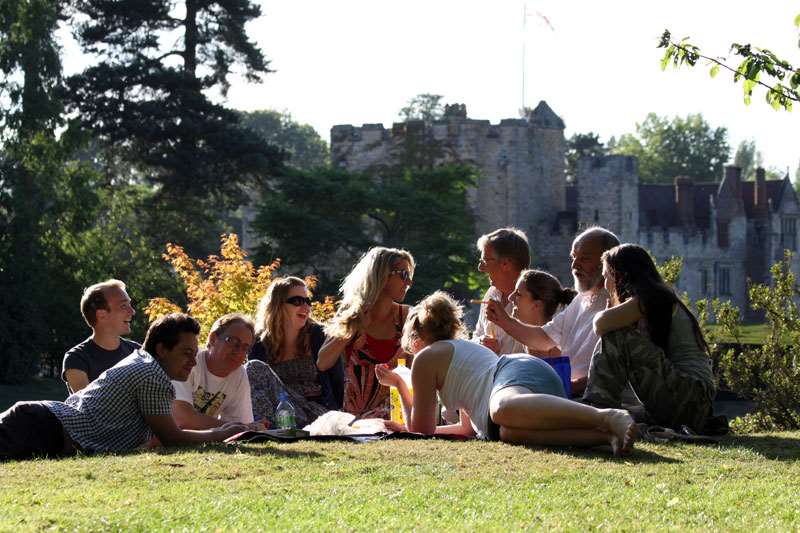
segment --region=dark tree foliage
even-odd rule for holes
[[[714,181],[720,179],[724,167],[730,156],[730,146],[728,142],[727,129],[723,127],[714,128],[699,114],[689,114],[684,118],[680,117],[666,118],[651,112],[642,123],[637,123],[635,133],[621,136],[612,150],[615,154],[636,156],[639,160],[640,177],[643,182],[658,183],[672,183],[676,176],[686,176],[703,181]]]
[[[40,304],[63,278],[60,271],[51,268],[47,261],[46,232],[60,217],[57,194],[58,182],[67,178],[62,166],[63,144],[56,141],[53,132],[58,125],[61,103],[56,94],[61,82],[60,52],[53,36],[60,18],[60,5],[54,0],[4,0],[0,5],[0,99],[0,142],[4,143],[0,164],[0,296],[0,382],[22,382],[37,370],[39,357],[44,351],[47,342],[48,322]]]
[[[566,142],[566,172],[568,179],[574,179],[576,176],[577,163],[580,158],[586,156],[599,156],[606,155],[609,151],[599,139],[599,135],[592,132],[586,134],[578,133],[573,134]]]
[[[256,182],[271,173],[281,163],[282,151],[265,143],[241,125],[238,113],[211,101],[207,94],[216,91],[224,97],[229,87],[229,75],[242,74],[250,81],[258,82],[269,70],[265,57],[245,33],[245,23],[260,16],[260,8],[247,0],[188,0],[180,4],[163,0],[77,0],[76,12],[89,18],[77,26],[76,35],[85,52],[97,57],[96,64],[68,80],[70,104],[97,138],[106,144],[119,148],[123,157],[140,168],[148,180],[160,187],[160,196],[168,202],[167,208],[175,208],[197,199],[214,198],[214,205],[228,207],[240,204],[244,195],[242,186]]]
[[[320,278],[319,293],[334,294],[339,283],[362,254],[372,246],[406,247],[415,257],[419,267],[408,300],[413,301],[436,289],[446,288],[460,295],[466,295],[475,260],[473,219],[466,200],[466,190],[475,180],[474,169],[457,165],[447,165],[435,168],[427,168],[385,170],[380,174],[359,174],[333,169],[323,169],[312,172],[294,171],[274,180],[272,189],[260,206],[254,227],[265,240],[257,256],[262,263],[280,256],[288,268],[304,266]]]
[[[329,163],[329,149],[326,141],[309,125],[296,122],[288,112],[280,112],[272,110],[259,110],[257,111],[241,113],[243,125],[260,135],[265,143],[283,149],[287,154],[286,164],[294,168],[307,169],[322,167]]]

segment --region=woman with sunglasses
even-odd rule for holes
[[[256,341],[249,355],[250,360],[246,368],[250,380],[254,414],[258,417],[266,417],[272,424],[281,389],[285,389],[296,412],[297,423],[301,427],[327,411],[341,409],[343,390],[343,371],[341,363],[332,365],[323,372],[317,369],[317,356],[325,338],[322,326],[311,318],[311,301],[305,281],[296,277],[285,277],[274,280],[259,303],[256,320]]]
[[[343,282],[340,288],[342,299],[336,314],[326,328],[327,340],[319,352],[318,366],[319,370],[327,370],[344,356],[345,374],[345,387],[344,410],[361,418],[388,418],[388,407],[389,389],[378,382],[375,376],[375,366],[385,364],[395,368],[398,358],[403,356],[400,340],[408,306],[401,304],[412,282],[415,264],[410,252],[392,248],[376,247],[371,249],[363,256]]]

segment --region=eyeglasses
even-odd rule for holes
[[[294,306],[299,307],[303,305],[312,306],[312,300],[307,297],[297,296],[293,296],[286,299],[286,303],[288,303]]]
[[[388,273],[391,275],[396,275],[400,277],[403,282],[410,282],[408,283],[414,282],[410,271],[403,269],[400,270],[393,270]]]
[[[248,353],[251,348],[250,344],[243,343],[238,337],[232,336],[225,336],[221,338],[225,343],[230,345],[233,349],[237,351],[241,350]]]

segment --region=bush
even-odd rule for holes
[[[770,327],[766,342],[758,347],[745,347],[738,356],[732,349],[721,355],[720,365],[724,378],[735,393],[752,398],[757,408],[757,414],[737,423],[740,429],[751,431],[782,429],[787,430],[800,429],[800,316],[796,301],[800,295],[800,291],[790,267],[792,256],[791,252],[785,251],[785,260],[777,263],[771,269],[773,286],[753,284],[748,291],[753,310],[763,310]],[[720,311],[715,310],[719,324],[724,332],[738,341],[741,337],[738,312],[733,312],[729,303],[727,308],[719,305]]]
[[[182,247],[174,244],[167,244],[167,251],[163,256],[185,285],[188,311],[201,325],[201,339],[205,339],[216,319],[225,314],[235,312],[254,315],[259,300],[265,293],[273,278],[273,274],[280,266],[280,260],[275,260],[271,264],[256,268],[246,257],[246,252],[239,247],[238,238],[235,234],[222,235],[220,256],[211,255],[205,260],[193,260],[187,255]],[[182,311],[181,307],[165,298],[152,298],[144,310],[150,321],[169,313]],[[326,297],[324,301],[312,303],[312,315],[316,320],[325,321],[334,315],[335,308],[332,298]],[[315,287],[316,279],[312,277],[305,277],[310,290]]]

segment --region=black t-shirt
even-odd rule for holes
[[[140,347],[138,343],[120,337],[120,344],[116,350],[108,351],[96,344],[90,337],[65,353],[63,361],[61,378],[66,383],[66,370],[71,369],[81,370],[87,374],[89,382],[93,381],[103,372],[115,365]]]

